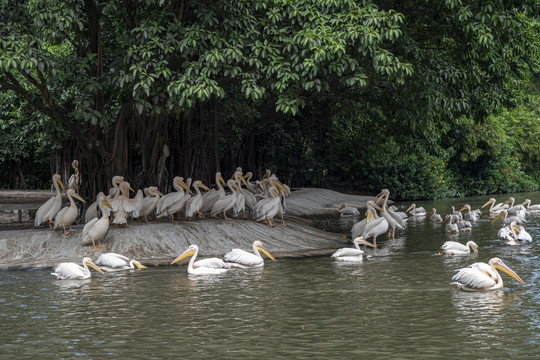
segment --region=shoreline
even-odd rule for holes
[[[158,266],[167,265],[191,244],[199,244],[201,257],[222,256],[233,248],[251,250],[253,241],[258,240],[262,241],[265,248],[277,258],[326,255],[350,243],[349,236],[327,232],[312,226],[309,220],[299,216],[327,214],[337,213],[337,209],[344,203],[365,207],[365,202],[375,198],[367,196],[348,195],[324,189],[301,189],[292,192],[291,197],[286,199],[286,226],[281,225],[281,219],[275,219],[276,226],[272,227],[250,220],[233,219],[229,220],[210,218],[176,222],[156,222],[144,223],[130,222],[128,227],[120,228],[111,227],[102,242],[108,246],[100,252],[94,252],[92,246],[81,246],[83,225],[72,226],[76,231],[69,235],[64,235],[62,231],[54,231],[47,228],[31,228],[20,230],[0,230],[0,270],[26,270],[52,267],[61,262],[70,261],[78,262],[84,257],[97,257],[102,252],[115,252],[138,260],[146,266]]]

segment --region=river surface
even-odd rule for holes
[[[361,264],[336,263],[328,257],[268,260],[263,270],[235,270],[222,275],[207,277],[188,276],[184,265],[102,275],[93,272],[93,279],[60,281],[50,275],[50,270],[0,272],[0,358],[102,359],[115,358],[169,359],[175,357],[189,359],[237,359],[326,359],[330,358],[403,359],[521,359],[540,358],[540,297],[538,271],[540,264],[538,245],[540,238],[540,215],[528,216],[526,227],[533,237],[533,244],[513,247],[506,246],[496,235],[500,225],[492,223],[485,210],[482,219],[473,224],[472,232],[455,236],[445,235],[443,224],[435,224],[426,219],[410,221],[406,230],[396,233],[396,240],[378,239],[379,249],[365,249],[367,257]],[[488,262],[494,256],[499,257],[525,281],[525,286],[502,273],[505,288],[490,292],[472,293],[456,290],[450,283],[455,270],[478,261]],[[445,240],[474,241],[479,245],[479,254],[457,257],[435,255]],[[459,208],[467,202],[476,210],[488,197],[479,197],[416,203],[428,209],[435,206],[442,215],[449,213],[452,205]],[[317,219],[318,226],[348,235],[353,223],[361,219],[329,216]],[[527,197],[540,204],[540,193],[514,194],[519,203]],[[405,210],[410,203],[398,203],[399,210]],[[500,202],[508,197],[499,195]]]

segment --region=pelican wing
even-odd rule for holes
[[[85,224],[82,231],[83,238],[87,237],[86,236],[89,232],[99,220],[100,219],[96,217]]]
[[[106,254],[99,255],[101,256],[94,262],[98,265],[101,265],[113,268],[124,266],[127,266],[129,263],[129,258],[126,257],[122,255],[114,253],[106,253]]]
[[[468,246],[462,244],[458,242],[452,241],[446,241],[441,247],[441,249],[446,250],[455,250],[464,252],[468,252],[469,251]]]
[[[54,272],[51,274],[56,276],[61,279],[77,279],[83,277],[87,275],[82,267],[74,263],[61,263],[54,267]]]
[[[477,267],[468,267],[460,269],[458,273],[452,277],[452,280],[461,284],[467,287],[478,289],[488,288],[496,285],[496,281],[485,272],[481,270]]]
[[[44,220],[48,220],[45,217],[51,208],[52,208],[56,198],[57,197],[53,196],[43,204],[40,206],[36,213],[35,220],[35,226],[39,226]]]
[[[182,192],[174,192],[166,195],[160,198],[156,207],[156,210],[158,214],[162,213],[164,211],[180,200],[182,200],[184,193]]]
[[[361,256],[364,252],[364,251],[354,248],[344,248],[337,250],[332,256],[333,258],[337,257],[350,256]]]
[[[233,249],[224,256],[225,261],[230,262],[251,266],[259,265],[263,261],[262,257],[256,255],[247,251],[239,249]]]
[[[143,192],[139,189],[136,196],[134,198],[130,199],[125,199],[122,203],[123,207],[126,212],[131,212],[136,211],[138,212],[142,205],[143,199]],[[138,215],[137,213],[136,218]]]
[[[230,269],[230,266],[228,265],[222,260],[218,258],[205,258],[207,259],[202,259],[194,262],[194,265],[193,263],[194,268],[201,268],[199,267],[218,269]]]

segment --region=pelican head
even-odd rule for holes
[[[497,217],[491,222],[492,224],[496,222],[499,219],[503,217],[506,218],[508,214],[509,213],[505,210],[501,211]]]
[[[135,268],[140,269],[147,268],[146,266],[142,265],[139,261],[135,260],[131,260],[129,264],[131,268],[132,267],[137,267]]]
[[[362,236],[360,236],[353,239],[353,244],[358,245],[365,245],[370,246],[376,248],[377,246],[365,240],[364,239]]]
[[[268,257],[274,261],[276,261],[276,259],[266,250],[262,247],[262,242],[258,240],[256,241],[255,241],[253,245],[255,248],[263,253]]]
[[[64,186],[62,182],[61,181],[61,176],[58,174],[54,174],[53,177],[53,181],[56,181],[61,187],[65,194],[66,191]]]
[[[485,204],[481,206],[481,209],[491,204],[495,204],[496,200],[494,198],[490,198]]]
[[[470,247],[474,253],[478,253],[478,245],[473,241],[468,241],[466,244],[466,246]]]
[[[66,192],[66,194],[71,196],[75,198],[84,203],[85,203],[85,200],[76,193],[75,190],[71,189],[68,189]]]
[[[91,258],[90,258],[87,257],[82,260],[83,264],[87,265],[93,268],[97,271],[102,274],[104,274],[104,272],[93,262]]]
[[[177,262],[178,262],[187,257],[194,256],[198,249],[198,246],[196,245],[190,245],[189,247],[174,260],[172,261],[170,265],[172,265]]]
[[[500,270],[504,272],[519,282],[523,284],[525,284],[523,280],[511,269],[506,265],[503,262],[500,258],[495,257],[490,260],[489,263],[493,268]]]
[[[416,206],[413,202],[413,205],[412,203],[406,211],[407,212],[414,210],[416,207]]]

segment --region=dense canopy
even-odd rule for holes
[[[47,185],[53,172],[69,174],[72,159],[79,159],[85,197],[107,189],[112,175],[125,175],[135,187],[155,185],[166,189],[177,174],[209,181],[218,169],[229,176],[237,165],[260,174],[269,167],[293,185],[344,184],[369,191],[391,186],[398,197],[441,197],[464,193],[538,189],[540,146],[538,142],[540,127],[537,89],[534,81],[540,62],[539,6],[537,1],[410,1],[292,0],[232,1],[146,0],[100,1],[0,0],[0,167],[6,175],[0,178],[0,186],[22,187]],[[524,144],[523,135],[532,140]]]

